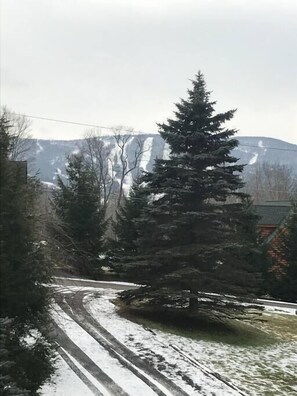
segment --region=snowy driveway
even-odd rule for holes
[[[192,345],[195,349],[196,345],[191,339],[184,345],[177,336],[157,334],[149,329],[131,322],[119,316],[112,302],[118,291],[132,286],[128,284],[75,280],[56,278],[62,285],[55,287],[56,302],[53,311],[53,319],[61,358],[58,363],[60,373],[55,386],[49,385],[44,387],[42,395],[47,396],[59,395],[63,396],[116,395],[146,396],[155,395],[165,396],[170,395],[182,396],[187,395],[221,396],[234,395],[259,394],[242,390],[240,382],[236,381],[236,387],[233,381],[204,366],[199,357],[203,357],[203,362],[207,361],[206,356],[200,353],[192,355]]]

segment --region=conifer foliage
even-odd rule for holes
[[[171,151],[169,159],[157,159],[153,172],[145,175],[144,179],[150,203],[143,211],[137,224],[138,234],[137,244],[138,252],[133,263],[136,273],[142,273],[142,278],[148,286],[135,292],[127,292],[122,295],[127,302],[143,300],[157,306],[180,304],[193,310],[211,307],[213,311],[222,312],[239,307],[226,298],[223,303],[221,296],[198,299],[208,292],[245,297],[251,297],[256,290],[257,275],[253,263],[249,258],[250,253],[258,254],[254,217],[248,209],[246,202],[247,196],[239,191],[243,184],[241,177],[243,166],[239,165],[230,152],[239,144],[233,136],[237,130],[225,128],[224,123],[231,120],[235,111],[231,110],[224,113],[214,113],[215,102],[211,101],[203,75],[199,72],[188,94],[188,99],[176,104],[175,119],[168,119],[166,123],[159,125],[161,136],[170,147]]]
[[[48,335],[48,317],[49,301],[48,288],[44,285],[50,281],[50,267],[46,261],[38,229],[37,203],[39,182],[26,176],[21,164],[10,160],[10,151],[13,137],[10,131],[10,124],[6,116],[2,116],[0,120],[0,257],[0,347],[1,351],[0,366],[0,383],[4,386],[5,394],[34,394],[43,383],[49,378],[53,371],[52,362],[53,352]]]
[[[142,178],[139,178],[134,181],[130,191],[129,196],[123,198],[122,204],[116,214],[116,218],[112,225],[115,237],[110,243],[112,259],[112,266],[114,267],[115,271],[126,276],[130,277],[130,271],[131,267],[129,263],[137,253],[138,239],[139,232],[138,234],[137,224],[142,212],[148,203],[148,196],[147,191],[143,184]],[[135,267],[132,265],[132,271],[135,272]],[[134,272],[133,277],[137,276]]]
[[[61,233],[60,237],[64,242],[68,262],[82,275],[97,276],[100,270],[99,255],[104,251],[103,242],[103,237],[106,229],[105,212],[105,207],[101,204],[99,191],[94,173],[91,167],[82,154],[79,154],[68,157],[68,165],[66,170],[68,179],[65,183],[59,176],[58,181],[58,189],[55,191],[53,199],[53,206],[56,213],[61,222]]]

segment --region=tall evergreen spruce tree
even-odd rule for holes
[[[246,298],[253,296],[256,290],[257,274],[255,270],[255,261],[249,258],[251,253],[255,258],[259,253],[256,239],[255,216],[249,211],[246,202],[247,196],[239,191],[243,184],[240,173],[244,169],[230,153],[239,144],[233,137],[235,130],[224,127],[224,123],[232,119],[234,110],[216,114],[202,74],[198,73],[186,100],[182,100],[176,106],[175,118],[159,125],[161,137],[170,145],[171,153],[168,160],[158,159],[155,163],[154,171],[144,177],[151,201],[138,222],[138,253],[133,263],[136,273],[142,272],[143,282],[148,286],[135,292],[131,291],[123,294],[123,298],[128,302],[144,301],[159,307],[167,305],[187,306],[192,310],[198,309],[220,315],[240,308],[232,299],[222,298],[222,294]],[[204,293],[218,293],[219,296],[212,295],[205,297]]]
[[[297,202],[294,201],[292,213],[284,226],[280,231],[278,243],[279,251],[278,260],[281,259],[283,263],[283,274],[282,274],[273,280],[271,293],[274,297],[293,302],[297,302]]]
[[[66,171],[69,179],[66,184],[59,176],[58,181],[58,187],[60,188],[55,191],[53,199],[53,206],[62,224],[61,231],[62,229],[61,239],[64,239],[64,246],[67,246],[67,255],[70,262],[80,274],[97,277],[100,271],[99,256],[104,251],[103,239],[106,228],[105,213],[105,208],[101,205],[99,192],[95,176],[89,164],[84,158],[82,154],[68,156],[68,165]]]
[[[112,225],[113,230],[115,237],[110,243],[112,258],[112,265],[116,271],[124,276],[131,276],[130,271],[131,267],[129,264],[133,256],[137,255],[137,243],[138,237],[137,222],[141,215],[143,210],[148,205],[148,196],[147,189],[142,185],[143,179],[139,178],[134,181],[128,197],[123,197],[123,202],[116,215],[116,218]],[[133,275],[134,279],[136,277],[134,265],[132,267]]]
[[[10,131],[10,123],[6,117],[2,116],[0,120],[0,254],[0,345],[2,352],[0,362],[0,382],[5,385],[4,394],[11,392],[27,393],[34,395],[38,389],[51,375],[53,371],[52,361],[53,351],[47,332],[48,324],[49,294],[46,285],[50,280],[50,269],[44,255],[38,232],[37,203],[39,185],[36,180],[26,176],[22,164],[9,160],[10,153],[13,136]]]

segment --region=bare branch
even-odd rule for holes
[[[127,148],[129,143],[132,139],[134,135],[133,129],[125,129],[125,134],[123,134],[123,128],[119,127],[114,129],[114,138],[117,146],[119,150],[120,164],[121,165],[120,182],[117,204],[117,207],[119,207],[124,194],[124,185],[125,179],[132,171],[136,169],[140,162],[142,156],[144,152],[144,140],[140,137],[136,137],[136,148],[134,152],[134,156],[132,161],[129,161],[129,157],[127,152]]]
[[[82,151],[86,158],[90,163],[95,176],[98,188],[98,191],[100,195],[100,199],[105,207],[107,206],[109,198],[113,188],[114,182],[114,176],[111,171],[112,167],[110,163],[111,151],[111,146],[104,143],[97,131],[93,129],[88,131],[85,136],[84,145],[83,143]]]
[[[255,203],[271,200],[289,200],[297,196],[297,177],[292,168],[284,164],[263,162],[264,163],[257,164],[253,174],[248,177],[245,189],[253,198]]]
[[[32,146],[32,142],[28,139],[31,139],[31,121],[23,115],[17,114],[11,111],[4,107],[2,112],[10,122],[11,145],[10,148],[10,159],[16,161],[24,160],[24,159],[28,160],[28,153]]]

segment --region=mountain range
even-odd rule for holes
[[[29,174],[37,174],[42,181],[49,186],[54,186],[58,175],[65,179],[65,168],[67,161],[66,156],[72,154],[78,153],[81,149],[84,140],[42,140],[30,139],[30,149],[27,155],[29,162]],[[251,174],[256,165],[263,162],[284,164],[290,167],[294,173],[297,173],[297,145],[288,143],[282,140],[264,137],[238,137],[239,145],[234,149],[232,154],[239,159],[239,163],[246,164],[244,172],[247,174]],[[126,146],[125,153],[130,163],[133,161],[137,139],[143,139],[143,153],[140,158],[138,166],[129,176],[129,180],[125,180],[127,189],[131,184],[134,176],[141,173],[141,171],[152,171],[155,158],[168,158],[169,153],[169,149],[159,134],[143,134],[139,135],[133,135],[128,141]],[[113,136],[101,136],[105,146],[109,147],[110,155],[110,160],[113,165],[113,171],[116,179],[121,169],[120,154]]]

